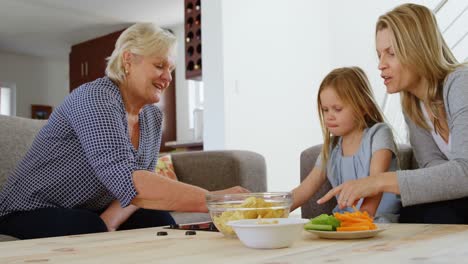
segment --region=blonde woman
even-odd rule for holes
[[[293,203],[292,210],[300,206],[308,200],[328,178],[332,186],[337,186],[347,181],[359,179],[368,175],[377,175],[382,172],[397,170],[396,148],[391,130],[384,122],[383,116],[374,99],[372,91],[365,73],[357,67],[335,69],[326,76],[319,87],[318,98],[318,110],[324,138],[324,142],[321,154],[309,175],[298,187],[293,190]],[[378,194],[359,201],[357,207],[375,217],[377,222],[397,222],[401,202],[395,194],[387,193],[383,195]],[[335,212],[354,209],[335,207]]]
[[[400,93],[402,100],[402,106],[409,130],[411,144],[420,169],[381,173],[376,176],[345,183],[333,189],[317,202],[322,203],[336,195],[340,196],[339,207],[350,206],[362,197],[374,196],[383,192],[389,192],[401,195],[403,207],[400,218],[400,222],[439,223],[459,223],[468,224],[468,160],[468,67],[457,62],[444,40],[438,28],[434,14],[426,7],[414,4],[404,4],[383,15],[378,19],[376,27],[376,47],[379,60],[379,69],[388,93]]]
[[[36,137],[31,148],[9,178],[0,195],[0,233],[23,239],[57,236],[166,225],[175,223],[166,210],[201,212],[206,212],[205,197],[207,190],[153,174],[161,141],[162,113],[155,105],[172,80],[171,73],[175,66],[175,37],[169,32],[149,23],[134,24],[122,33],[108,62],[105,76],[75,89],[53,113],[48,122]],[[242,192],[247,191],[239,186],[221,192]]]

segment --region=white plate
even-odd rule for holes
[[[330,231],[305,230],[316,235],[321,238],[332,239],[355,239],[370,238],[375,236],[381,232],[382,232],[387,229],[378,225],[378,228],[374,230],[358,231],[346,231],[342,232]]]

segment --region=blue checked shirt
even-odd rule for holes
[[[83,85],[70,94],[61,105],[56,108],[46,125],[40,130],[30,149],[9,177],[0,195],[0,216],[15,212],[54,207],[86,209],[96,211],[104,210],[113,200],[118,199],[123,207],[128,206],[137,193],[133,184],[132,173],[136,170],[154,170],[161,142],[161,134],[162,112],[154,105],[146,105],[139,114],[140,136],[138,151],[134,148],[129,138],[126,114],[119,89],[109,78],[105,77]]]

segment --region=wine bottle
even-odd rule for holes
[[[193,34],[191,31],[187,34],[186,41],[187,43],[191,42],[193,38]]]
[[[192,3],[188,3],[186,7],[186,9],[187,13],[191,13],[193,9],[193,4]]]
[[[196,64],[194,65],[194,69],[197,70],[201,69],[201,59],[198,59]]]
[[[190,17],[188,18],[186,23],[189,28],[191,28],[193,24],[193,19],[194,18]]]
[[[187,66],[187,70],[189,71],[193,71],[194,69],[194,65],[193,61],[190,61]]]
[[[192,56],[194,52],[194,49],[191,45],[187,50],[188,55],[191,57]]]

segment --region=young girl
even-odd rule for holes
[[[348,68],[338,68],[329,73],[321,83],[318,95],[318,110],[324,138],[324,142],[321,154],[317,160],[315,166],[306,179],[292,191],[294,200],[292,210],[306,202],[328,178],[333,187],[337,186],[346,181],[358,179],[369,175],[373,177],[378,173],[397,169],[397,153],[391,129],[384,123],[384,119],[374,99],[373,94],[366,76],[362,69],[355,67]],[[380,222],[396,222],[401,202],[395,194],[385,193],[357,201],[357,206],[362,211],[366,211]],[[337,200],[346,200],[349,194],[341,193]],[[351,210],[349,207],[341,210],[336,206],[333,212]]]

